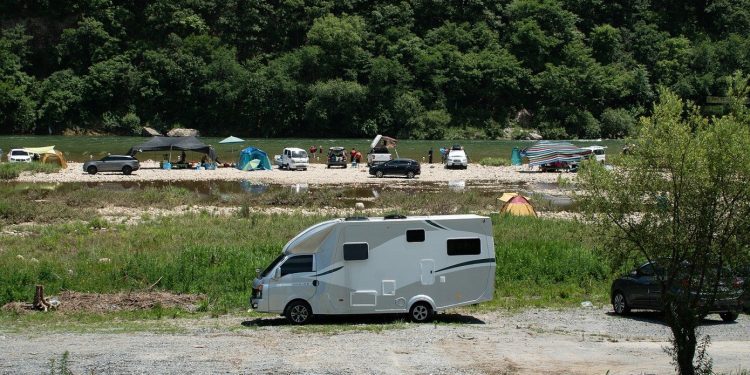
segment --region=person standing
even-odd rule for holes
[[[431,164],[433,163],[433,149],[431,146],[428,152],[428,163]]]

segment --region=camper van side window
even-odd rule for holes
[[[449,256],[470,255],[477,255],[481,253],[481,242],[479,238],[469,238],[465,239],[447,239],[447,252]]]
[[[313,255],[299,255],[288,259],[282,264],[281,269],[281,276],[289,274],[307,272],[313,272]]]
[[[407,242],[424,242],[425,240],[425,231],[422,229],[416,229],[414,230],[407,230],[406,233],[406,238]]]
[[[368,260],[368,249],[369,247],[367,243],[349,243],[343,245],[343,250],[344,260],[348,261],[359,260]]]

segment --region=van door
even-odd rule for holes
[[[297,255],[289,257],[278,266],[280,276],[277,280],[272,278],[269,282],[268,299],[269,297],[269,310],[282,312],[288,302],[294,299],[303,299],[309,302],[315,294],[317,287],[317,279],[315,271],[314,260],[313,255]]]
[[[420,262],[420,268],[421,274],[420,278],[422,285],[430,285],[434,284],[435,277],[434,276],[434,265],[435,263],[433,259],[421,259]]]

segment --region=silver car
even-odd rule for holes
[[[117,172],[121,171],[124,175],[130,175],[134,171],[140,169],[139,161],[132,156],[122,155],[109,155],[99,160],[89,161],[83,164],[83,170],[92,175],[98,172]]]

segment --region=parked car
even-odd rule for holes
[[[656,262],[647,262],[629,273],[614,280],[611,289],[611,301],[615,314],[627,314],[632,309],[638,309],[661,310],[663,305],[661,286],[659,282],[659,277],[664,275],[664,269]],[[741,278],[734,277],[728,269],[721,272],[728,275],[720,283],[713,303],[705,313],[718,313],[723,321],[730,322],[736,320],[742,307],[740,298],[743,288],[743,282]],[[682,288],[676,287],[669,293],[683,293]]]
[[[416,175],[420,175],[421,171],[420,165],[417,161],[409,159],[396,159],[380,164],[374,165],[369,168],[369,174],[381,178],[386,175],[400,175],[405,176],[408,178],[412,178]]]
[[[597,161],[603,163],[606,161],[606,155],[605,151],[607,147],[605,146],[596,145],[592,146],[582,147],[582,149],[589,150],[591,151],[591,158],[592,158]]]
[[[33,158],[33,154],[30,153],[25,150],[21,149],[11,149],[7,156],[9,162],[27,162],[27,163],[31,162]]]
[[[347,169],[347,162],[344,147],[330,147],[327,158],[327,168],[331,168],[333,166],[340,166]]]
[[[109,155],[99,160],[89,161],[83,164],[83,170],[89,174],[93,175],[99,172],[116,172],[120,171],[125,175],[130,175],[134,171],[139,169],[140,165],[138,160],[131,156],[123,155]]]
[[[286,169],[307,170],[309,162],[309,158],[307,153],[305,150],[298,148],[285,148],[281,156],[281,162],[280,169]]]
[[[468,166],[468,157],[463,149],[453,149],[449,150],[445,163],[446,168],[459,168],[466,169]]]

